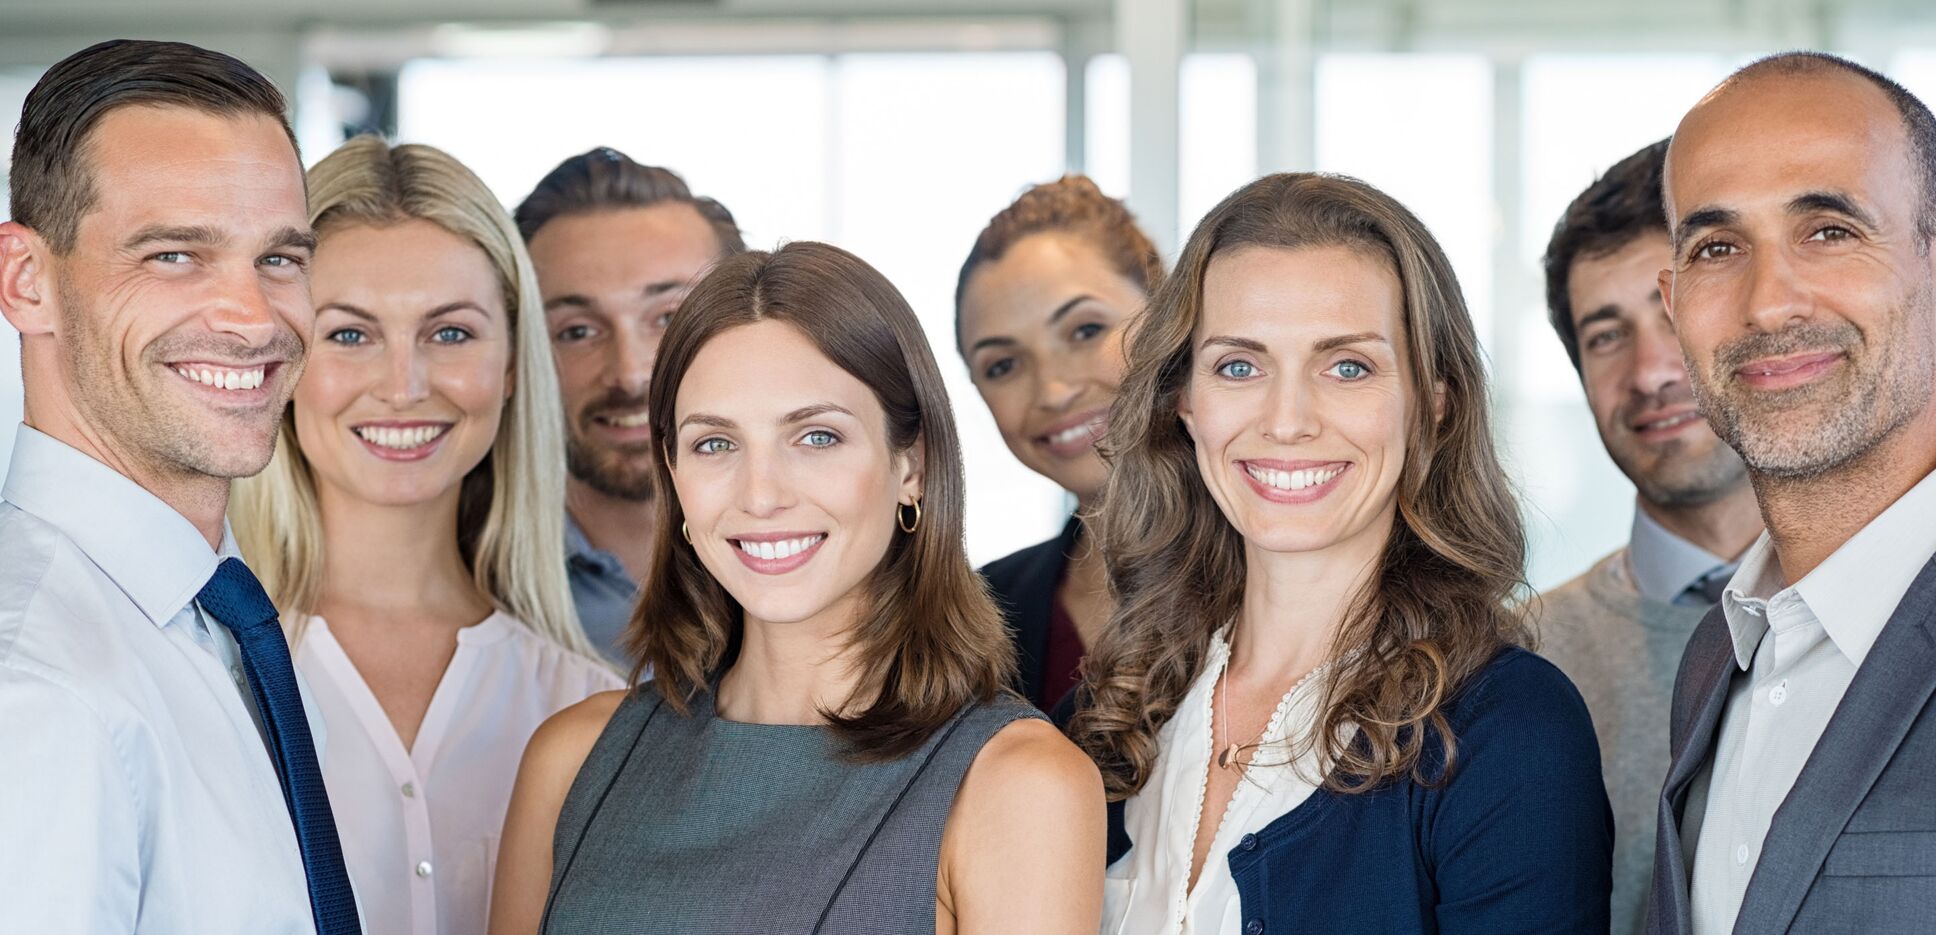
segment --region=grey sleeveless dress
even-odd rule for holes
[[[564,802],[554,840],[554,874],[541,932],[551,935],[594,933],[725,935],[820,932],[847,935],[933,933],[942,831],[960,782],[983,744],[1006,724],[1041,713],[1020,699],[1008,697],[964,708],[913,754],[891,763],[855,764],[839,758],[839,741],[827,727],[738,723],[717,717],[710,693],[701,693],[683,718],[648,684],[622,702],[589,755]]]

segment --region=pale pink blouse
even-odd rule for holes
[[[327,747],[322,757],[325,779],[348,870],[358,897],[365,935],[471,935],[485,931],[498,841],[520,758],[529,737],[548,716],[597,692],[622,686],[621,678],[601,664],[559,648],[510,616],[498,612],[459,633],[457,649],[433,696],[412,749],[406,750],[380,705],[322,618],[313,617],[297,649],[296,662],[327,725]]]

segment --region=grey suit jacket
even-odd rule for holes
[[[1936,702],[1936,558],[1922,569],[1874,643],[1789,793],[1776,812],[1733,930],[1743,934],[1858,932],[1868,935],[1936,932]],[[1710,760],[1733,679],[1742,677],[1720,606],[1705,617],[1692,636],[1678,672],[1671,715],[1671,764],[1658,806],[1658,840],[1647,930],[1654,935],[1691,934],[1688,859],[1681,844],[1681,819],[1692,780]]]

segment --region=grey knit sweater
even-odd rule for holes
[[[1571,678],[1587,702],[1598,735],[1605,781],[1616,821],[1611,915],[1613,935],[1644,932],[1646,902],[1652,874],[1658,796],[1669,764],[1669,715],[1674,681],[1684,647],[1707,608],[1680,606],[1643,599],[1632,580],[1625,547],[1600,561],[1581,576],[1548,592],[1532,604],[1540,635],[1540,652]]]

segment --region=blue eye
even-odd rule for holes
[[[453,325],[448,325],[438,329],[432,336],[433,342],[447,344],[461,343],[469,340],[474,336],[466,329]]]
[[[716,454],[731,450],[733,446],[729,440],[717,437],[709,437],[700,441],[694,445],[694,452],[704,455]]]
[[[806,434],[802,440],[808,447],[817,448],[831,447],[839,442],[839,438],[834,433],[824,430],[815,430]]]
[[[353,328],[342,328],[331,332],[325,336],[325,340],[342,346],[351,347],[359,346],[367,342],[367,335],[359,329]]]
[[[1329,370],[1341,379],[1348,381],[1356,381],[1362,379],[1370,374],[1370,368],[1362,362],[1354,360],[1343,360],[1332,366]]]
[[[1219,375],[1232,379],[1243,380],[1248,379],[1256,374],[1257,368],[1248,361],[1240,360],[1233,360],[1219,366],[1215,372]]]

